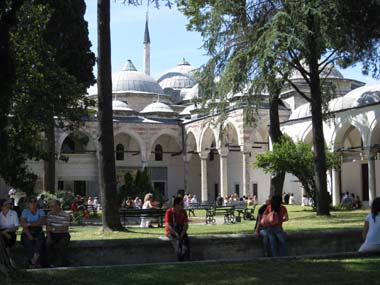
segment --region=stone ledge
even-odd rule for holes
[[[71,241],[68,250],[68,256],[71,266],[94,266],[172,262],[177,261],[167,237],[162,238],[142,238],[107,240],[99,240]],[[248,260],[259,257],[263,255],[261,244],[254,234],[231,234],[227,235],[218,235],[194,236],[190,237],[192,260],[198,261],[203,260]],[[361,230],[344,230],[334,231],[311,232],[301,232],[291,233],[287,234],[289,251],[291,256],[330,254],[337,254],[347,252],[353,252],[357,251],[361,244]],[[22,246],[19,242],[12,250],[12,255],[18,267],[25,267],[26,264]]]

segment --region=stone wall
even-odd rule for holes
[[[169,262],[176,261],[174,253],[169,242],[166,238],[158,239],[151,239],[146,238],[142,239],[103,240],[83,241],[72,241],[68,249],[68,255],[71,266],[117,265],[124,264],[134,264],[164,262]],[[262,256],[262,250],[260,242],[253,234],[246,234],[242,235],[234,234],[235,235],[201,236],[191,237],[190,241],[192,256],[192,260],[240,260],[249,259]],[[345,230],[343,231],[334,231],[312,232],[292,233],[288,234],[288,243],[290,255],[300,255],[338,253],[357,251],[361,243],[361,230]],[[18,267],[25,267],[26,264],[21,244],[17,244],[13,251],[13,256]]]

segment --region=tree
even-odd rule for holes
[[[84,1],[2,1],[0,27],[2,38],[3,67],[0,72],[0,78],[3,74],[8,76],[7,82],[1,96],[3,101],[1,117],[2,147],[1,151],[0,174],[8,184],[18,187],[27,192],[31,192],[36,176],[31,173],[25,164],[26,159],[48,159],[47,153],[50,155],[51,166],[55,164],[54,138],[49,139],[51,147],[48,152],[41,147],[49,134],[54,134],[54,126],[65,127],[70,127],[81,122],[89,102],[85,96],[86,88],[94,82],[92,67],[94,63],[94,56],[91,52],[88,37],[87,25],[83,18],[85,8]],[[54,182],[54,168],[52,172]]]
[[[366,27],[370,27],[370,21],[359,17],[353,20],[354,26],[346,23],[351,20],[343,19],[350,13],[364,15],[371,15],[370,19],[375,19],[374,13],[369,12],[371,8],[378,8],[377,1],[365,0],[365,7],[360,7],[360,12],[353,12],[354,7],[358,8],[359,4],[349,1],[349,8],[345,7],[346,1],[297,0],[261,1],[210,1],[184,0],[180,3],[181,10],[190,18],[189,28],[200,31],[205,40],[204,46],[212,58],[203,70],[210,75],[216,74],[229,79],[233,78],[244,85],[256,77],[255,68],[259,66],[259,77],[265,74],[265,66],[271,70],[277,66],[282,66],[276,70],[306,101],[310,102],[313,128],[313,144],[315,152],[314,163],[318,204],[317,215],[329,215],[329,210],[326,177],[326,170],[323,127],[323,112],[333,92],[323,92],[329,89],[325,78],[331,70],[331,64],[340,59],[346,59],[346,64],[351,64],[359,59],[367,58],[376,59],[374,38],[376,33],[372,32],[363,33],[360,29],[360,23],[365,23]],[[293,71],[299,72],[309,87],[310,91],[310,96],[304,92],[293,83],[286,74]],[[354,47],[358,39],[365,39],[364,43],[358,43],[359,49]],[[228,68],[234,60],[237,64],[232,69]],[[231,70],[233,75],[225,76]],[[265,47],[255,51],[255,47]],[[249,96],[251,92],[244,92]],[[221,101],[225,100],[222,94]],[[349,41],[354,38],[354,43]],[[233,93],[237,89],[232,88]],[[370,40],[368,33],[372,36]],[[273,78],[268,80],[273,82]]]
[[[301,142],[294,143],[291,138],[285,135],[279,142],[274,145],[273,150],[262,154],[257,154],[255,166],[261,168],[266,172],[287,172],[292,174],[297,177],[308,195],[314,200],[314,207],[317,207],[318,202],[315,184],[314,167],[314,154],[311,146],[305,143]],[[327,169],[340,169],[341,165],[341,157],[335,153],[326,151],[327,163]]]
[[[99,171],[99,181],[100,191],[102,195],[103,209],[103,214],[102,218],[103,224],[103,230],[118,230],[122,229],[120,221],[118,209],[115,205],[117,205],[118,201],[116,186],[116,175],[114,151],[113,125],[112,108],[112,93],[111,70],[111,53],[110,30],[110,0],[98,0],[98,91],[98,108],[99,130],[98,165]],[[134,0],[123,0],[124,4],[140,5],[142,1]],[[153,3],[158,7],[159,0],[147,0]],[[170,8],[170,1],[165,1]]]

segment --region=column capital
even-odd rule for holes
[[[209,154],[209,150],[202,150],[202,151],[198,153],[201,159],[203,160],[207,159]]]
[[[227,157],[229,152],[229,151],[228,147],[220,147],[218,150],[219,155],[222,157]]]
[[[244,145],[240,145],[240,151],[243,153],[250,153],[252,150],[252,144],[242,144]]]

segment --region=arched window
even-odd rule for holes
[[[66,137],[62,144],[61,153],[74,153],[75,151],[75,143],[73,139],[72,140],[69,136],[67,137]]]
[[[118,144],[116,147],[116,160],[124,160],[124,146],[122,144]]]
[[[162,161],[163,159],[163,150],[161,145],[159,144],[158,143],[155,147],[155,160],[158,161]]]

